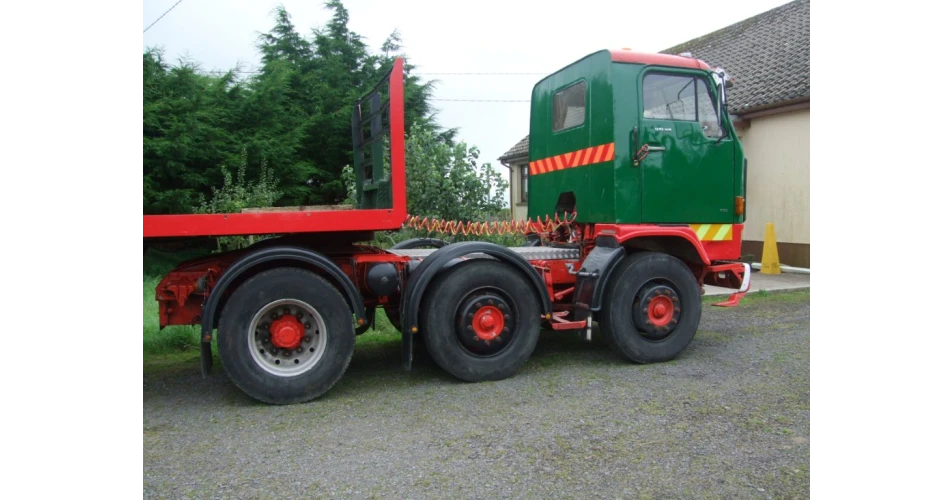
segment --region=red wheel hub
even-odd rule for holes
[[[674,304],[671,298],[663,295],[659,295],[652,298],[647,307],[648,311],[647,317],[649,322],[654,325],[660,327],[668,325],[674,316],[675,312]]]
[[[288,349],[292,349],[296,348],[300,345],[305,333],[305,328],[297,318],[290,314],[286,314],[272,323],[269,330],[271,334],[271,343],[278,348]]]
[[[492,340],[501,334],[505,325],[505,319],[501,310],[494,306],[483,306],[474,314],[472,324],[474,333],[482,340]]]

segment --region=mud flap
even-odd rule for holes
[[[200,347],[200,358],[201,372],[204,379],[210,376],[212,368],[212,351],[210,342],[201,342]]]
[[[603,297],[607,283],[614,268],[624,259],[626,252],[624,248],[619,246],[616,239],[599,236],[596,240],[597,245],[586,258],[577,274],[576,289],[573,299],[575,307],[575,320],[586,320],[593,313],[601,310]]]
[[[402,335],[402,363],[403,367],[406,371],[410,371],[412,366],[413,348],[413,333],[403,332]]]

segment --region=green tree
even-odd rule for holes
[[[509,215],[505,204],[508,193],[508,181],[488,163],[479,163],[479,149],[462,142],[448,141],[440,131],[432,130],[422,124],[418,124],[409,129],[405,144],[407,208],[410,215],[463,222],[486,222],[507,220]],[[520,245],[524,240],[523,235],[445,235],[405,228],[393,233],[376,235],[375,243],[385,247],[408,238],[433,236],[456,241],[479,239],[506,245]],[[342,171],[342,182],[347,186],[348,194],[345,203],[356,204],[356,183],[354,169],[347,164]]]
[[[237,151],[229,123],[231,103],[242,90],[240,84],[235,83],[233,73],[217,79],[201,74],[197,65],[188,61],[181,61],[177,67],[171,67],[164,61],[161,51],[151,50],[143,54],[143,164],[144,172],[143,209],[145,213],[188,213],[196,201],[198,193],[207,191],[209,187],[220,180],[216,167],[224,162]]]
[[[274,171],[282,195],[275,205],[338,204],[347,197],[347,187],[341,180],[342,166],[353,161],[350,122],[353,104],[382,78],[397,56],[404,57],[399,32],[393,31],[376,55],[370,52],[360,35],[348,29],[349,14],[340,0],[330,0],[324,6],[333,13],[329,21],[306,37],[297,31],[287,10],[280,6],[273,11],[274,23],[269,31],[258,36],[261,70],[248,79],[237,79],[235,70],[220,76],[205,75],[198,64],[183,60],[173,66],[164,61],[160,50],[147,50],[143,56],[143,142],[144,178],[143,209],[145,213],[188,213],[198,206],[199,195],[211,196],[213,187],[223,184],[221,165],[233,169],[246,161],[249,177],[259,176],[259,166],[265,163]],[[425,82],[413,73],[413,65],[405,64],[405,116],[407,129],[430,131],[451,145],[456,131],[440,129],[430,103],[434,82]]]
[[[273,171],[263,161],[259,171],[259,177],[256,183],[246,179],[247,165],[247,150],[242,150],[236,173],[234,177],[226,166],[221,165],[222,180],[222,188],[212,187],[212,195],[210,199],[206,200],[203,195],[199,195],[199,206],[196,212],[209,214],[216,213],[240,213],[243,209],[270,207],[280,198],[281,193],[277,186]],[[243,247],[256,241],[256,237],[222,237],[217,239],[219,250],[229,250]]]
[[[504,211],[509,186],[505,178],[488,163],[478,163],[479,149],[462,142],[450,142],[438,132],[417,123],[408,133],[405,144],[405,163],[408,212],[412,215],[462,221],[479,221],[498,218]],[[353,166],[347,165],[342,170],[341,181],[348,188],[345,203],[356,204],[356,182]]]
[[[479,150],[463,142],[450,144],[433,131],[415,126],[406,141],[406,169],[409,214],[465,221],[478,221],[497,215],[504,207],[509,183],[488,163],[478,164]]]

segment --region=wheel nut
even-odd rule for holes
[[[493,305],[494,304],[493,300],[489,299],[488,301],[487,299],[487,303],[490,305]]]
[[[476,305],[476,307],[482,307],[482,303],[481,302],[477,302]]]
[[[305,342],[310,342],[310,338],[309,336],[305,336],[303,340]]]
[[[467,325],[467,329],[471,331],[473,330],[473,326],[471,325]]]
[[[509,327],[504,327],[502,331],[504,332],[508,332],[510,331]]]
[[[476,342],[480,341],[479,340],[478,336],[474,336],[473,339]]]
[[[276,312],[272,312],[270,316],[272,320],[273,319],[277,319],[277,315],[278,316]]]
[[[305,322],[304,325],[305,329],[307,329],[311,328],[311,324],[309,322]]]
[[[504,315],[504,319],[508,320],[509,318],[510,320],[510,315],[506,314]]]

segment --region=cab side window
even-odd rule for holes
[[[643,118],[663,120],[699,122],[705,135],[712,138],[721,137],[723,133],[717,116],[712,94],[705,80],[695,76],[656,73],[649,73],[643,80]]]
[[[688,76],[651,73],[644,77],[643,89],[644,95],[644,117],[651,119],[686,121],[696,121],[695,90],[695,78]]]
[[[698,97],[698,121],[700,122],[704,135],[710,138],[719,138],[724,135],[713,99],[714,97],[710,88],[705,80],[698,78],[696,81],[696,85]]]
[[[554,94],[552,101],[553,108],[552,111],[553,131],[557,132],[582,125],[585,121],[586,109],[586,87],[584,81],[580,81]]]

